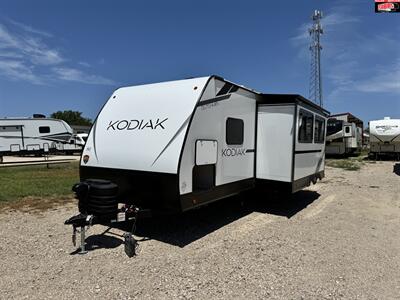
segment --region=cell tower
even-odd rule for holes
[[[318,10],[315,10],[312,16],[313,24],[309,31],[311,38],[310,50],[311,52],[310,80],[309,91],[309,96],[311,100],[318,104],[322,107],[323,105],[322,89],[321,68],[321,53],[322,47],[320,43],[320,37],[323,31],[320,21],[323,16],[322,12]]]

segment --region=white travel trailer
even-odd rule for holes
[[[341,155],[358,154],[362,151],[363,137],[363,122],[359,119],[353,115],[349,113],[339,114],[330,116],[327,123],[326,150],[326,155]]]
[[[324,177],[325,134],[327,111],[299,95],[284,95],[262,94],[215,76],[119,88],[111,96],[100,112],[91,130],[81,158],[80,174],[82,182],[91,179],[112,181],[118,188],[118,201],[154,211],[171,212],[182,212],[260,185],[271,186],[295,192]]]
[[[386,117],[382,120],[369,121],[370,137],[370,156],[374,156],[376,158],[381,155],[394,155],[398,159],[400,159],[400,119],[391,119],[390,117]]]
[[[84,146],[85,145],[88,134],[86,133],[80,133],[78,134],[73,134],[70,139],[67,143],[57,143],[56,148],[57,152],[61,152],[69,154],[77,153],[82,151]]]
[[[8,118],[0,119],[0,161],[2,161],[2,157],[6,155],[40,154],[47,153],[55,150],[59,143],[65,143],[69,141],[73,132],[70,126],[65,122],[61,120],[39,117],[35,117],[31,118]]]

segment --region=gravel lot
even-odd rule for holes
[[[231,298],[265,299],[400,299],[400,164],[387,161],[367,164],[358,171],[346,171],[327,167],[325,180],[299,193],[290,202],[282,199],[269,200],[247,195],[231,198],[173,219],[167,219],[139,224],[138,234],[150,238],[140,243],[140,255],[130,259],[125,255],[119,229],[100,235],[107,228],[99,226],[90,229],[87,241],[92,249],[86,256],[72,255],[71,229],[62,223],[77,211],[72,203],[39,214],[35,212],[3,211],[0,215],[0,251],[2,258],[0,265],[0,298],[63,299],[93,298],[116,299],[166,299],[185,298],[206,299]]]

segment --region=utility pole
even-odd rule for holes
[[[323,105],[322,87],[321,68],[321,53],[322,47],[320,43],[320,36],[324,33],[320,21],[323,16],[322,12],[318,10],[315,10],[312,16],[313,24],[309,31],[311,38],[310,50],[311,52],[310,80],[309,91],[309,96],[311,100],[318,104],[322,107]]]

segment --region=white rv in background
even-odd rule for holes
[[[329,113],[314,103],[298,95],[283,95],[263,94],[225,80],[217,76],[199,78],[119,88],[111,96],[98,115],[89,135],[82,154],[80,166],[81,182],[90,179],[108,180],[118,185],[118,201],[154,211],[182,212],[257,186],[270,186],[295,192],[322,178],[324,173],[326,119]]]
[[[3,156],[8,155],[41,154],[51,152],[56,149],[58,144],[67,143],[70,139],[73,133],[71,127],[65,122],[61,120],[41,117],[35,117],[31,118],[6,118],[0,119],[0,163],[3,159]]]
[[[391,119],[390,117],[386,117],[382,120],[375,120],[369,122],[370,137],[370,156],[377,158],[381,155],[394,155],[399,161],[400,157],[400,119]]]
[[[327,123],[326,150],[326,155],[343,155],[358,154],[361,152],[363,144],[363,122],[359,119],[353,115],[349,113],[339,114],[330,116]]]
[[[83,149],[84,145],[85,145],[88,134],[86,133],[81,133],[77,134],[73,134],[67,143],[58,143],[56,144],[56,148],[57,152],[60,152],[68,154],[80,153]]]

